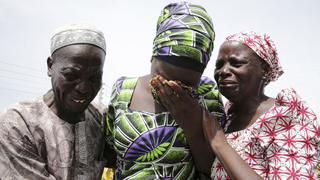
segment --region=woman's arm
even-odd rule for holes
[[[203,127],[205,135],[209,142],[212,149],[217,157],[223,165],[228,175],[233,179],[243,179],[247,180],[256,179],[262,179],[254,170],[250,168],[250,167],[237,153],[228,143],[225,138],[225,134],[219,124],[213,116],[209,114],[209,112],[203,109]]]
[[[107,161],[107,167],[116,169],[116,163],[117,155],[114,148],[114,140],[113,135],[114,125],[113,125],[115,118],[115,111],[113,106],[111,105],[109,105],[108,109],[104,116],[105,116],[106,122],[106,146],[104,152],[104,157]]]
[[[202,173],[209,175],[210,173],[212,163],[215,157],[211,149],[209,144],[206,140],[203,133],[202,126],[202,108],[197,101],[190,97],[179,85],[172,81],[164,83],[159,81],[158,93],[157,93],[162,103],[170,113],[179,125],[184,131],[189,145],[191,150],[192,156],[196,166],[196,169]]]

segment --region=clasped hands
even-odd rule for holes
[[[157,75],[150,81],[150,85],[154,95],[155,99],[158,98],[158,102],[165,108],[169,111],[171,115],[182,128],[184,129],[185,126],[189,126],[192,122],[196,121],[201,122],[201,115],[202,117],[201,107],[198,103],[198,100],[191,97],[189,93],[193,90],[190,89],[193,88],[182,84],[181,82],[172,80],[166,80],[162,75]]]
[[[172,80],[167,80],[160,75],[158,75],[150,81],[150,85],[153,91],[159,99],[162,105],[169,111],[172,116],[176,121],[185,131],[189,131],[191,133],[202,133],[211,144],[214,139],[218,131],[223,134],[223,139],[224,137],[222,128],[217,120],[208,110],[204,108],[199,104],[198,99],[193,98],[190,94],[191,90],[187,88],[181,82]]]

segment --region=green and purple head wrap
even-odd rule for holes
[[[203,71],[209,61],[213,48],[213,42],[215,38],[215,34],[211,18],[203,7],[185,2],[180,2],[176,3],[171,3],[164,8],[158,19],[156,36],[153,43],[153,56],[165,56],[186,57],[184,58],[179,58],[179,61],[186,61],[180,63],[191,63],[191,67],[196,70]]]

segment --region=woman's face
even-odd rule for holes
[[[178,80],[185,84],[186,85],[194,87],[196,87],[199,85],[202,73],[198,72],[185,68],[179,67],[163,61],[161,60],[155,59],[152,61],[151,72],[152,76],[160,75],[164,77],[165,79],[170,80]]]
[[[214,73],[214,77],[218,85],[218,87],[222,95],[223,95],[232,102],[236,102],[250,97],[259,95],[263,87],[263,82],[262,77],[265,71],[262,67],[262,63],[263,63],[255,53],[255,52],[245,45],[235,41],[229,41],[231,42],[226,42],[221,45],[216,63],[216,67]]]

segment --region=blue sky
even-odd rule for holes
[[[136,76],[143,75],[149,72],[152,43],[155,34],[157,17],[164,6],[169,3],[177,1],[161,0],[81,0],[76,1],[66,0],[31,0],[27,1],[15,0],[0,0],[0,37],[2,41],[0,45],[0,94],[1,98],[0,105],[0,110],[10,106],[19,101],[32,99],[42,95],[50,88],[50,80],[46,74],[46,60],[49,54],[49,41],[54,29],[62,25],[73,23],[88,23],[99,27],[105,34],[107,42],[107,53],[104,71],[104,83],[106,84],[103,97],[103,102],[108,102],[111,85],[119,76]],[[219,47],[227,35],[244,30],[251,30],[268,33],[275,42],[278,49],[280,60],[285,72],[279,80],[268,85],[265,93],[273,97],[283,88],[294,88],[319,115],[320,105],[320,63],[318,54],[320,38],[318,34],[320,30],[320,1],[314,0],[299,1],[281,0],[272,0],[264,1],[246,0],[238,1],[234,0],[222,1],[212,0],[198,1],[188,1],[204,6],[212,17],[216,33],[215,50],[204,74],[213,78],[214,63]]]

